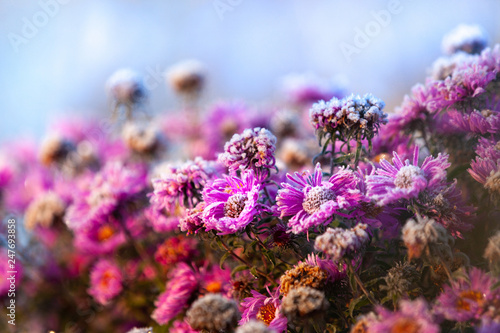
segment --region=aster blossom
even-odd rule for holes
[[[399,304],[399,310],[392,312],[380,306],[376,309],[378,315],[376,321],[369,321],[368,332],[373,333],[400,332],[425,333],[436,333],[440,332],[440,327],[436,322],[425,300],[423,299],[419,299],[412,301],[402,300]]]
[[[467,278],[460,278],[456,281],[452,282],[451,286],[445,285],[442,293],[437,299],[435,307],[435,312],[443,316],[447,319],[461,322],[470,320],[486,318],[488,307],[493,305],[493,302],[500,300],[500,288],[493,286],[499,282],[498,278],[493,277],[477,268],[473,267],[469,272]]]
[[[256,175],[268,175],[267,169],[274,167],[275,163],[276,137],[268,130],[264,128],[256,127],[252,129],[246,129],[240,134],[234,134],[230,141],[225,144],[223,153],[219,155],[218,160],[228,168],[233,175],[237,170],[250,168],[254,170]]]
[[[191,298],[193,294],[199,287],[199,283],[195,274],[191,268],[186,263],[180,263],[172,273],[171,278],[166,287],[166,289],[158,298],[155,302],[156,309],[153,311],[152,318],[158,323],[162,325],[167,323],[188,307],[188,302]]]
[[[330,223],[335,215],[346,217],[352,217],[356,215],[354,210],[358,207],[358,203],[362,196],[356,187],[358,180],[354,173],[351,170],[342,168],[326,181],[322,181],[322,171],[321,166],[318,162],[312,175],[308,170],[301,174],[297,172],[293,175],[287,174],[287,177],[290,183],[281,183],[282,189],[278,190],[277,201],[278,209],[282,218],[286,216],[292,216],[288,222],[289,227],[291,227],[292,232],[297,234],[302,232],[306,232],[309,228],[316,227]]]
[[[243,230],[246,226],[252,222],[254,217],[261,212],[262,206],[258,201],[261,188],[261,184],[255,176],[253,170],[247,170],[242,173],[241,178],[233,176],[226,176],[221,179],[217,179],[207,185],[203,193],[203,197],[205,204],[203,215],[204,226],[207,231],[212,230],[216,230],[220,234],[231,234]]]
[[[281,305],[279,289],[278,287],[273,293],[267,290],[270,296],[266,296],[254,290],[251,291],[252,297],[245,298],[241,304],[243,311],[239,325],[243,325],[253,319],[256,319],[265,323],[270,329],[274,329],[276,332],[280,333],[286,330],[288,321],[281,311]]]
[[[415,147],[412,164],[408,159],[403,163],[397,153],[393,153],[392,164],[385,160],[380,161],[381,168],[376,169],[376,175],[371,175],[367,177],[367,195],[376,201],[379,205],[383,205],[403,199],[410,199],[417,198],[420,193],[425,190],[431,190],[443,184],[446,179],[446,170],[450,165],[447,154],[439,154],[437,158],[428,156],[419,167],[419,148]]]
[[[90,295],[94,297],[95,300],[101,304],[105,305],[112,299],[118,295],[123,289],[122,283],[123,277],[119,267],[111,261],[104,259],[102,259],[95,264],[90,274],[90,283],[91,285],[88,291]]]
[[[206,161],[199,157],[193,161],[189,161],[179,166],[167,165],[159,177],[152,180],[154,192],[151,195],[151,202],[160,209],[165,208],[168,210],[174,210],[176,203],[187,208],[192,208],[201,198],[201,193],[206,183],[214,176],[218,174],[219,168],[215,162]]]
[[[350,229],[334,228],[327,228],[326,232],[315,239],[315,247],[316,249],[325,253],[334,261],[338,262],[346,257],[350,258],[363,251],[363,250],[370,240],[370,236],[367,230],[368,226],[365,224],[359,224]]]

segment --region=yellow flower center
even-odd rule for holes
[[[99,241],[104,241],[108,239],[114,235],[114,231],[112,227],[108,225],[104,225],[99,228],[97,235],[97,237]]]
[[[269,326],[269,325],[275,318],[276,307],[271,303],[268,303],[260,308],[257,314],[257,318]]]

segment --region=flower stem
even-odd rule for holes
[[[354,277],[356,281],[356,282],[372,305],[377,305],[377,302],[371,295],[367,290],[364,285],[359,276],[353,267],[351,262],[349,261],[351,260],[344,260],[349,270]]]

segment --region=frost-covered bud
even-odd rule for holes
[[[450,56],[446,56],[440,57],[436,60],[434,62],[431,69],[431,77],[436,80],[444,80],[448,77],[451,76],[456,67],[468,60],[472,57],[472,56],[464,52],[457,52]]]
[[[143,328],[134,328],[131,330],[126,333],[153,333],[152,327],[145,327]]]
[[[442,49],[444,53],[450,55],[455,53],[461,51],[471,54],[479,54],[488,45],[489,39],[488,35],[482,27],[478,25],[469,25],[461,24],[445,35],[442,41]]]
[[[361,223],[350,229],[334,228],[328,228],[325,233],[317,237],[315,241],[315,247],[316,249],[325,253],[334,261],[339,261],[345,257],[350,257],[355,254],[361,252],[370,240],[370,236],[366,230],[369,227],[365,224]]]
[[[484,186],[485,189],[488,190],[494,200],[500,200],[500,170],[499,170],[495,172],[491,171],[490,175],[487,177]]]
[[[237,329],[235,333],[273,333],[274,331],[269,328],[266,324],[260,321],[254,320],[250,320],[245,324]]]
[[[65,139],[58,135],[52,135],[45,138],[42,143],[40,150],[39,157],[41,163],[48,166],[54,163],[61,163],[67,158],[69,154],[75,150],[75,146],[73,142]]]
[[[191,60],[185,60],[176,64],[169,68],[165,75],[168,82],[172,88],[176,93],[188,95],[197,94],[203,89],[206,78],[206,71],[202,63],[196,60],[189,59]]]
[[[106,84],[106,90],[108,93],[114,100],[117,105],[121,104],[130,105],[136,104],[142,101],[148,95],[141,75],[130,69],[120,69],[110,76]]]
[[[240,318],[240,314],[236,302],[228,299],[219,294],[209,294],[195,301],[187,312],[186,316],[188,324],[195,330],[206,330],[209,332],[218,332],[222,331],[227,332],[232,332],[237,325]]]
[[[378,130],[381,124],[387,123],[388,115],[382,111],[385,106],[385,103],[371,94],[366,94],[363,96],[352,94],[340,100],[335,98],[327,102],[322,100],[312,106],[309,112],[310,122],[316,130],[325,133],[332,133],[338,131],[341,138],[345,140],[354,138],[359,134],[363,138],[371,139]]]
[[[160,136],[159,132],[157,128],[151,124],[142,123],[136,122],[128,122],[123,126],[122,133],[122,137],[126,145],[133,151],[140,154],[145,154],[152,153],[159,147],[160,141]]]
[[[287,296],[283,298],[281,310],[284,315],[291,321],[300,321],[304,319],[312,318],[321,314],[328,309],[329,304],[325,297],[324,292],[308,287],[300,287],[289,291]]]
[[[230,141],[225,144],[223,153],[218,156],[218,161],[228,167],[231,173],[235,173],[238,169],[253,169],[258,175],[264,169],[272,168],[275,164],[275,159],[274,155],[276,148],[276,137],[267,129],[257,127],[253,129],[245,129],[242,134],[235,134]]]
[[[402,237],[406,247],[408,248],[409,258],[420,258],[426,250],[428,255],[438,248],[431,248],[431,246],[442,244],[446,246],[448,243],[450,237],[444,227],[433,220],[425,216],[422,217],[417,214],[417,219],[408,219],[402,230]]]
[[[288,138],[283,141],[279,150],[277,154],[280,160],[288,167],[292,169],[297,169],[297,170],[311,162],[312,156],[311,151],[315,151],[310,149],[309,150],[309,146],[301,140]],[[316,142],[314,142],[314,148],[316,148]],[[279,168],[280,170],[283,168]]]
[[[283,110],[276,113],[271,119],[270,125],[272,131],[276,136],[281,137],[287,137],[296,135],[298,133],[300,124],[300,120],[296,112],[288,110]]]
[[[27,230],[31,230],[38,226],[45,228],[49,228],[58,218],[62,218],[65,212],[66,205],[62,199],[55,192],[47,192],[33,201],[31,203],[26,210],[24,223]]]

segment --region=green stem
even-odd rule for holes
[[[346,259],[344,261],[346,264],[349,270],[354,277],[356,281],[356,282],[372,305],[377,305],[377,301],[373,298],[369,292],[368,292],[359,276],[353,267],[351,261]]]

